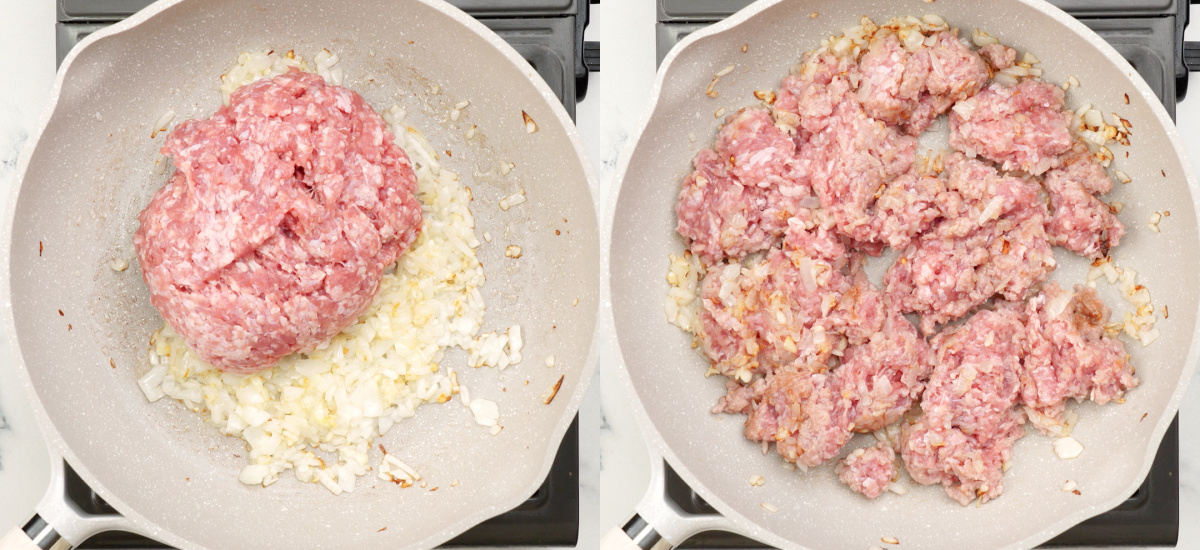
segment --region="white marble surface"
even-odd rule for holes
[[[601,202],[606,204],[620,156],[643,114],[655,71],[654,1],[650,0],[607,0],[594,7],[586,38],[602,42],[602,72],[592,75],[587,97],[578,107],[578,124],[589,154],[601,179]],[[612,346],[604,339],[600,353],[600,367],[581,409],[581,529],[577,549],[593,549],[607,530],[627,519],[646,490],[650,459],[627,399],[610,371]],[[9,77],[0,80],[0,201],[7,200],[17,157],[40,115],[53,80],[54,55],[54,4],[52,0],[0,0],[0,34],[11,53]],[[6,343],[0,343],[0,444],[0,528],[25,521],[44,490],[48,475],[46,452],[28,403],[17,384]],[[1181,513],[1180,548],[1200,548],[1200,419],[1200,384],[1193,384],[1181,409]],[[1178,105],[1178,118],[1192,161],[1200,166],[1200,90]],[[1193,25],[1188,34],[1191,40],[1200,39],[1200,25]]]

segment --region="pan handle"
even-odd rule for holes
[[[674,546],[665,539],[644,519],[636,513],[624,527],[615,527],[600,540],[599,550],[670,550]],[[1,547],[0,550],[9,550]]]
[[[42,550],[42,546],[35,542],[33,537],[41,534],[35,533],[33,536],[20,527],[14,527],[2,538],[0,538],[0,550]],[[57,540],[58,536],[51,528],[52,537],[51,544]],[[35,516],[35,520],[41,517]]]
[[[669,550],[697,533],[713,530],[741,533],[728,519],[720,515],[697,515],[684,512],[666,498],[665,464],[661,458],[652,458],[650,482],[646,494],[637,507],[637,513],[622,527],[614,527],[601,541],[599,550]]]
[[[65,481],[65,466],[61,458],[52,458],[50,483],[46,493],[37,507],[37,513],[22,527],[15,528],[0,540],[0,550],[69,550],[92,535],[103,531],[118,530],[144,534],[122,515],[94,515],[85,513],[67,499]]]
[[[48,522],[36,513],[23,527],[15,527],[4,537],[0,541],[0,550],[69,550],[72,546],[56,532]]]

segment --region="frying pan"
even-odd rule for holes
[[[354,0],[343,2],[276,0],[166,0],[84,40],[65,60],[34,147],[19,168],[0,257],[5,307],[3,315],[20,373],[55,459],[52,484],[30,528],[48,547],[55,531],[73,545],[97,531],[120,528],[182,548],[239,548],[432,547],[528,498],[544,479],[594,369],[600,281],[599,238],[592,191],[596,181],[567,113],[530,65],[498,37],[467,15],[440,0]],[[220,104],[219,77],[243,50],[292,49],[310,59],[324,47],[340,54],[347,84],[378,110],[398,102],[438,150],[453,151],[441,160],[473,189],[477,231],[495,236],[478,250],[488,281],[482,289],[488,306],[484,332],[521,324],[525,338],[524,363],[505,369],[465,369],[466,353],[449,353],[441,365],[456,369],[473,394],[499,403],[503,431],[493,437],[457,402],[423,408],[379,441],[423,475],[429,486],[404,489],[365,475],[354,492],[337,496],[285,476],[267,489],[240,484],[242,441],[222,436],[176,402],[148,403],[135,382],[148,368],[147,337],[161,324],[135,265],[120,274],[108,267],[114,258],[134,258],[131,240],[138,212],[167,178],[151,169],[163,136],[151,139],[151,126],[165,111],[176,110],[176,121],[212,113]],[[122,517],[89,518],[64,501],[61,456]],[[502,213],[497,202],[523,186],[529,201]],[[541,396],[561,375],[565,378],[555,400],[545,406]],[[469,99],[461,119],[450,121],[452,105]],[[520,260],[503,257],[508,243],[523,247]],[[537,132],[527,133],[522,110],[538,124]],[[517,166],[505,177],[498,173],[501,160]],[[473,140],[463,136],[471,124],[479,127]],[[17,529],[8,538],[29,546]],[[555,355],[557,367],[545,367],[547,355]]]
[[[647,495],[627,528],[610,533],[608,548],[677,544],[699,530],[719,528],[738,532],[780,548],[864,548],[883,545],[882,537],[893,537],[909,548],[1029,548],[1087,518],[1112,508],[1132,494],[1146,475],[1162,437],[1178,407],[1198,358],[1196,323],[1200,294],[1200,240],[1196,219],[1197,181],[1167,113],[1132,67],[1104,41],[1068,15],[1040,0],[951,1],[928,4],[919,0],[772,0],[759,2],[721,22],[689,36],[667,56],[658,74],[649,112],[620,169],[620,185],[609,213],[611,322],[619,344],[619,369],[632,394],[651,448],[725,518],[687,516],[663,498],[661,467],[656,469]],[[1041,59],[1047,81],[1064,82],[1073,73],[1082,85],[1066,93],[1071,109],[1090,102],[1105,113],[1116,112],[1133,123],[1133,135],[1128,158],[1115,146],[1116,166],[1132,178],[1108,197],[1126,205],[1120,216],[1130,231],[1113,254],[1119,265],[1136,269],[1158,308],[1169,305],[1169,318],[1157,321],[1162,337],[1149,347],[1125,340],[1142,383],[1119,405],[1076,404],[1079,420],[1073,434],[1086,448],[1077,460],[1059,460],[1052,451],[1051,439],[1032,432],[1016,444],[1002,497],[981,506],[963,507],[947,498],[940,487],[913,486],[905,496],[889,494],[871,502],[838,483],[829,466],[804,473],[783,470],[777,453],[766,454],[742,436],[743,418],[707,412],[724,390],[722,377],[704,378],[708,362],[691,349],[692,338],[666,322],[662,304],[667,293],[668,254],[683,251],[685,244],[675,232],[675,197],[696,150],[711,143],[721,122],[713,113],[757,104],[753,90],[774,89],[803,52],[869,14],[879,24],[893,17],[934,12],[959,29],[980,28],[1021,51],[1030,50]],[[1087,261],[1060,250],[1053,279],[1073,284],[1085,280]],[[1146,226],[1151,212],[1170,210],[1169,225],[1156,234]],[[1111,286],[1100,284],[1101,297],[1120,314],[1126,306]],[[731,64],[737,67],[717,83],[718,99],[704,95],[713,75]],[[1060,490],[1068,479],[1078,484],[1079,495]],[[753,488],[748,479],[761,474],[767,483]],[[869,444],[861,435],[846,451]]]

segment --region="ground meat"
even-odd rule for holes
[[[1063,109],[1064,90],[1050,83],[1033,80],[1024,80],[1015,86],[1006,86],[993,83],[971,98],[959,102],[950,113],[950,146],[973,157],[977,155],[1001,164],[1003,170],[1022,170],[1037,176],[1060,163],[1058,156],[1071,150],[1072,142],[1069,126],[1073,113]]]
[[[933,367],[933,357],[928,343],[918,336],[916,329],[901,314],[895,313],[889,317],[881,330],[871,336],[869,341],[846,349],[841,364],[833,373],[833,383],[836,393],[850,401],[849,419],[852,431],[869,432],[881,429],[897,420],[917,402]]]
[[[884,443],[879,443],[871,447],[857,449],[849,454],[838,466],[838,476],[840,481],[845,484],[852,490],[871,499],[879,497],[896,476],[895,451],[888,445]]]
[[[927,425],[932,428],[957,428],[969,435],[997,433],[1007,419],[1004,413],[1012,409],[1018,400],[1020,362],[1026,333],[1022,307],[1009,302],[993,310],[983,310],[974,315],[963,324],[935,336],[931,344],[935,351],[937,365],[929,380],[922,405]]]
[[[855,432],[889,431],[890,442],[854,451],[838,465],[839,480],[870,499],[880,495],[895,476],[897,451],[916,482],[943,485],[948,495],[964,505],[1001,496],[1003,472],[1028,419],[1043,430],[1062,420],[1067,398],[1113,401],[1138,383],[1119,342],[1102,336],[1109,312],[1090,289],[1067,294],[1052,282],[1026,304],[1027,295],[1054,270],[1053,243],[1090,257],[1105,256],[1125,230],[1096,195],[1108,192],[1112,181],[1082,144],[1073,146],[1061,88],[1029,78],[1011,87],[988,83],[992,72],[1016,65],[1017,51],[997,43],[973,52],[953,31],[935,32],[911,52],[894,31],[877,33],[857,64],[851,54],[810,53],[782,83],[770,118],[762,109],[746,109],[728,118],[712,150],[701,151],[677,205],[681,232],[710,267],[702,284],[697,335],[716,372],[726,376],[726,391],[711,412],[746,414],[745,436],[801,466],[816,466],[836,456]],[[916,137],[952,107],[950,144],[957,149],[940,160],[945,172],[931,175],[915,168]],[[887,246],[901,252],[884,277],[884,293],[870,284],[863,270],[867,255],[879,256]],[[931,335],[943,324],[970,316],[927,342],[903,314],[920,314],[920,330]],[[920,401],[920,417],[908,412]],[[903,430],[894,423],[911,418]]]
[[[999,44],[990,44],[979,49],[978,53],[982,57],[996,70],[1002,70],[1011,67],[1015,64],[1016,56],[1016,51],[1012,48]]]
[[[1065,403],[1070,397],[1077,400],[1090,399],[1101,404],[1120,398],[1126,390],[1139,384],[1121,341],[1103,336],[1102,331],[1109,318],[1109,310],[1099,299],[1094,289],[1077,285],[1074,293],[1061,289],[1055,281],[1042,288],[1041,293],[1026,304],[1027,325],[1026,336],[1026,352],[1020,373],[1022,401],[1039,428],[1045,429],[1044,423],[1060,424],[1064,421]]]
[[[1047,172],[1044,179],[1044,184],[1050,197],[1054,212],[1047,225],[1047,232],[1053,244],[1064,247],[1082,256],[1096,258],[1107,256],[1109,249],[1118,245],[1125,231],[1125,227],[1111,210],[1095,195],[1107,193],[1111,188],[1112,182],[1105,170],[1088,151],[1086,145],[1077,143],[1073,154],[1067,157],[1062,166]]]
[[[1009,411],[1002,431],[985,438],[968,435],[955,428],[943,429],[930,429],[920,421],[906,428],[902,438],[901,455],[907,471],[914,481],[925,485],[942,484],[948,496],[965,506],[977,498],[982,504],[1003,494],[1002,478],[1005,465],[1010,461],[1012,444],[1024,434],[1017,415]]]
[[[938,177],[916,174],[911,172],[903,175],[888,183],[874,204],[874,214],[870,223],[870,228],[880,241],[897,250],[901,250],[908,246],[915,237],[928,230],[941,214],[938,203],[944,192],[944,182]]]
[[[861,76],[857,93],[857,97],[868,116],[893,124],[899,124],[914,112],[925,87],[925,82],[930,72],[929,55],[912,55],[904,49],[896,34],[890,33],[881,39],[874,40],[866,54],[860,59],[859,69]]]
[[[826,53],[810,53],[805,56],[798,72],[790,75],[783,80],[773,107],[775,119],[782,124],[809,133],[817,133],[824,129],[835,109],[856,87],[858,76],[858,65],[851,60]]]
[[[728,173],[745,186],[772,188],[778,187],[780,195],[791,197],[802,197],[811,195],[806,179],[797,169],[794,158],[796,145],[791,136],[777,128],[769,112],[759,108],[745,108],[733,115],[729,115],[717,138],[714,149],[722,159],[728,159]],[[785,228],[787,215],[782,220]]]
[[[800,369],[787,368],[777,370],[769,376],[758,406],[747,418],[745,436],[753,441],[775,442],[777,450],[786,460],[806,466],[816,466],[835,456],[852,435],[848,427],[847,402],[834,392],[828,375]]]
[[[1053,252],[1045,232],[1046,207],[1038,195],[1039,187],[1034,183],[1011,177],[1001,177],[990,165],[954,153],[945,160],[948,173],[947,192],[939,196],[940,206],[945,218],[906,249],[885,275],[886,295],[900,311],[920,313],[923,333],[932,334],[937,325],[959,318],[997,294],[1009,300],[1023,300],[1029,288],[1045,279],[1054,266]]]
[[[744,414],[749,415],[757,404],[766,388],[767,384],[766,378],[755,378],[751,384],[744,384],[733,378],[727,378],[726,383],[726,395],[719,398],[717,404],[711,409],[712,413]]]
[[[822,297],[822,307],[828,310],[829,327],[828,332],[840,338],[834,344],[835,349],[840,349],[846,345],[860,345],[865,343],[882,329],[887,314],[883,294],[871,284],[862,269],[861,254],[856,254],[852,259],[849,277],[843,280],[847,283],[839,295],[828,293]]]
[[[883,318],[882,297],[860,274],[846,274],[846,251],[840,240],[830,232],[818,227],[808,231],[802,222],[794,219],[782,249],[771,249],[766,256],[743,267],[739,264],[718,264],[710,268],[702,283],[699,336],[703,350],[714,362],[718,372],[748,383],[752,375],[768,373],[778,366],[793,365],[799,368],[822,369],[835,350],[844,349],[848,342],[857,343],[879,330]]]
[[[867,116],[853,97],[847,97],[837,105],[822,131],[811,136],[807,147],[800,152],[801,162],[811,174],[813,190],[842,233],[857,241],[876,242],[880,240],[878,222],[873,221],[873,206],[878,193],[894,178],[911,170],[915,156],[916,138],[901,135],[897,130]],[[913,224],[901,223],[897,227],[908,226]]]
[[[177,171],[141,214],[134,242],[153,304],[196,354],[221,369],[245,374],[269,367],[284,355],[319,345],[351,323],[374,298],[384,268],[408,247],[421,229],[421,211],[415,198],[416,178],[409,159],[395,143],[383,120],[354,91],[326,84],[321,77],[295,71],[242,87],[208,120],[185,120],[168,137],[161,152],[172,157]]]
[[[856,95],[869,116],[900,127],[910,135],[920,135],[940,114],[944,113],[956,102],[970,97],[980,90],[990,77],[987,67],[979,55],[961,43],[954,32],[945,31],[932,34],[933,44],[910,53],[903,48],[895,34],[890,34],[873,42],[860,63],[861,81]]]
[[[693,160],[695,171],[684,180],[676,207],[679,233],[690,240],[690,249],[709,265],[727,258],[738,259],[748,254],[764,250],[772,245],[786,230],[789,218],[804,210],[799,204],[812,194],[794,159],[795,144],[791,137],[776,128],[768,113],[761,109],[745,109],[728,118],[719,135],[715,148],[700,150]]]
[[[1003,490],[1000,478],[1013,441],[1023,435],[1023,417],[1015,411],[1020,389],[1020,360],[1025,338],[1023,311],[1019,304],[1001,304],[994,310],[980,311],[960,326],[937,335],[932,342],[937,358],[937,365],[929,381],[921,407],[925,414],[904,434],[901,453],[912,478],[922,484],[942,483],[950,496],[964,505],[978,497],[984,502],[1000,495]]]

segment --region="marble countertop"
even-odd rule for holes
[[[587,39],[602,42],[603,71],[592,74],[586,98],[577,107],[577,121],[585,146],[601,180],[600,212],[604,212],[620,156],[643,114],[655,73],[655,2],[648,0],[606,0],[593,8]],[[580,466],[581,526],[577,548],[594,549],[606,531],[628,519],[649,484],[650,458],[628,400],[611,371],[613,348],[609,339],[601,339],[600,366],[580,410]],[[0,80],[0,204],[7,199],[18,157],[39,118],[53,82],[55,61],[54,8],[53,0],[0,0],[0,33],[9,49],[10,76]],[[0,496],[0,530],[26,520],[47,486],[49,466],[45,447],[25,395],[19,388],[6,341],[0,338]],[[1200,548],[1200,496],[1200,384],[1193,384],[1181,407],[1181,507],[1180,548]],[[1195,92],[1178,105],[1178,120],[1192,162],[1200,166],[1200,93]],[[1200,25],[1191,26],[1188,39],[1200,39]]]

